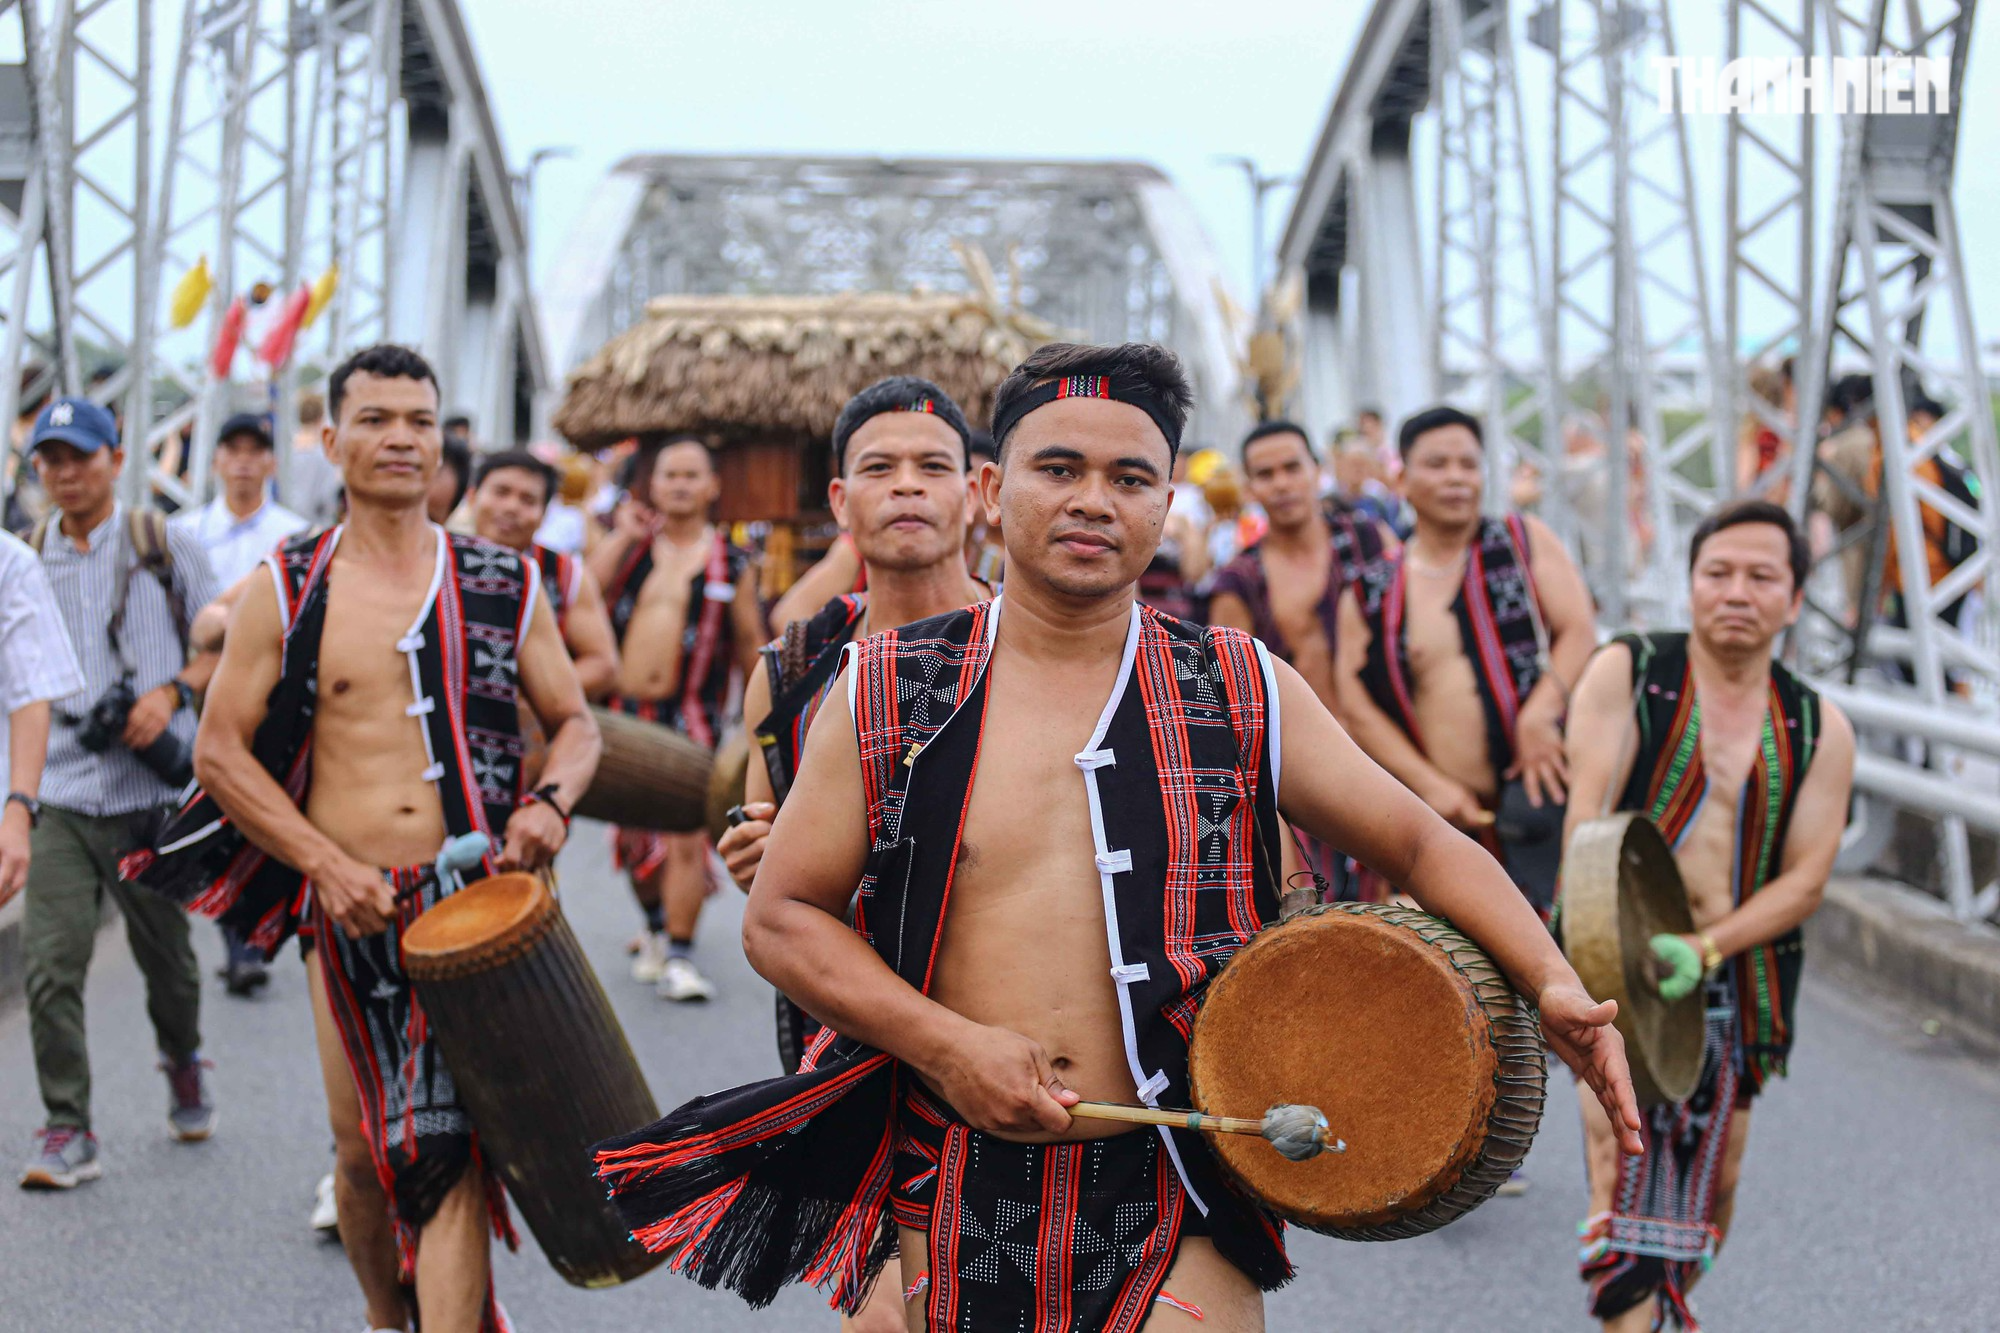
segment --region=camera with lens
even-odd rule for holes
[[[122,737],[137,696],[129,676],[114,683],[91,707],[84,717],[65,716],[63,721],[77,728],[78,743],[88,752],[100,754],[107,752],[113,744],[122,744]],[[185,787],[192,779],[192,746],[178,737],[168,727],[149,746],[131,751],[150,771],[175,788]]]

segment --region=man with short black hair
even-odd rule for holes
[[[1322,501],[1318,492],[1318,459],[1302,427],[1277,419],[1254,426],[1240,448],[1247,489],[1264,511],[1269,525],[1265,535],[1218,571],[1211,589],[1208,622],[1251,632],[1277,656],[1298,670],[1324,706],[1339,718],[1334,676],[1340,595],[1393,544],[1379,526],[1360,515],[1340,497]],[[1309,868],[1334,896],[1347,897],[1350,880],[1342,852],[1304,837],[1300,844]]]
[[[1696,527],[1690,549],[1690,631],[1623,634],[1595,654],[1576,685],[1566,732],[1571,801],[1564,839],[1601,810],[1635,811],[1656,823],[1674,852],[1695,930],[1687,936],[1662,937],[1653,950],[1676,978],[1659,989],[1670,1000],[1703,989],[1708,1032],[1700,1084],[1688,1102],[1649,1107],[1645,1156],[1621,1158],[1595,1099],[1581,1094],[1590,1190],[1581,1266],[1592,1314],[1612,1333],[1694,1325],[1685,1297],[1727,1236],[1755,1097],[1787,1069],[1803,955],[1801,926],[1818,905],[1842,837],[1852,779],[1855,737],[1844,715],[1773,658],[1775,640],[1799,615],[1809,558],[1805,540],[1784,508],[1760,499],[1726,504]]]
[[[621,505],[613,529],[593,554],[593,565],[614,570],[604,594],[620,641],[620,674],[614,709],[675,729],[702,746],[715,747],[725,734],[734,673],[753,669],[765,632],[754,555],[729,541],[726,528],[709,521],[721,488],[710,449],[699,436],[683,435],[669,438],[653,455],[650,473],[635,474],[634,486],[645,484],[649,506]],[[713,998],[714,986],[693,961],[694,938],[709,885],[707,834],[622,829],[615,845],[617,866],[629,874],[648,927],[632,967],[634,978],[654,984],[663,999],[687,1003]]]
[[[566,841],[570,811],[593,775],[600,741],[541,591],[538,567],[512,551],[429,523],[425,506],[441,453],[435,373],[418,353],[383,344],[355,353],[332,374],[326,454],[341,469],[351,506],[342,527],[292,538],[267,559],[268,578],[250,580],[232,619],[196,750],[199,787],[152,851],[127,861],[128,873],[152,889],[237,925],[254,944],[275,953],[294,932],[307,935],[316,1036],[336,1142],[339,1227],[374,1329],[405,1328],[414,1313],[427,1331],[500,1333],[509,1326],[491,1288],[488,1232],[514,1240],[499,1182],[401,961],[403,932],[461,886],[441,849],[476,833],[489,841],[483,872],[543,869]],[[524,700],[550,739],[539,786],[523,787],[517,716]]]
[[[580,557],[552,550],[534,541],[556,489],[556,470],[527,450],[490,453],[480,459],[471,493],[471,517],[476,535],[525,555],[541,567],[543,589],[587,699],[605,698],[616,683],[618,664],[616,643],[600,590]]]
[[[189,532],[207,553],[218,584],[226,589],[286,538],[310,526],[306,518],[274,500],[270,488],[276,473],[276,455],[268,417],[247,411],[230,417],[219,430],[212,469],[219,484],[217,496],[203,507],[175,516],[169,527]]]
[[[817,1281],[849,1312],[860,1305],[895,1227],[912,1329],[1259,1329],[1263,1295],[1292,1275],[1278,1224],[1223,1182],[1212,1148],[1196,1133],[1071,1118],[1079,1099],[1175,1106],[1188,1097],[1189,1016],[1219,970],[1279,909],[1280,883],[1254,845],[1276,839],[1280,817],[1370,860],[1479,942],[1539,1008],[1547,1035],[1633,1130],[1638,1126],[1612,1006],[1592,1004],[1542,927],[1491,861],[1357,751],[1300,676],[1237,630],[1195,628],[1135,602],[1135,584],[1159,541],[1191,392],[1177,358],[1159,346],[1043,346],[1000,385],[994,409],[999,465],[981,470],[980,501],[1008,544],[1005,596],[866,639],[848,649],[844,683],[822,703],[751,892],[743,935],[753,965],[827,1025],[800,1073],[706,1097],[599,1149],[599,1173],[637,1236],[674,1253],[677,1270],[762,1303],[789,1281]]]
[[[1564,799],[1561,721],[1568,689],[1596,644],[1591,602],[1580,575],[1552,531],[1533,515],[1484,516],[1485,456],[1479,419],[1452,407],[1438,407],[1413,415],[1400,428],[1401,489],[1417,520],[1402,549],[1375,564],[1343,595],[1336,671],[1344,718],[1357,743],[1451,823],[1505,854],[1495,831],[1497,810],[1552,811],[1548,817],[1509,813],[1509,827],[1533,825],[1519,841],[1554,850],[1559,832],[1553,811]],[[1547,876],[1537,876],[1537,906],[1547,911],[1554,855]]]
[[[216,1119],[199,1052],[200,983],[181,908],[133,889],[119,875],[120,858],[149,844],[188,778],[194,699],[207,685],[216,663],[213,653],[188,654],[189,616],[218,591],[206,556],[188,530],[171,528],[153,511],[130,512],[115,497],[123,456],[112,414],[84,398],[59,398],[42,411],[30,439],[36,467],[56,511],[32,535],[83,672],[84,686],[57,703],[41,790],[26,897],[23,943],[31,1034],[47,1121],[20,1181],[26,1188],[65,1189],[101,1174],[91,1114],[83,991],[107,892],[123,912],[132,951],[147,981],[148,1010],[170,1091],[168,1122],[177,1140],[209,1138]]]
[[[836,681],[846,645],[867,635],[938,615],[989,597],[993,591],[967,574],[962,550],[973,497],[967,487],[971,433],[960,409],[939,387],[917,377],[897,376],[873,384],[845,405],[833,434],[834,477],[828,488],[828,507],[861,560],[864,590],[834,597],[810,616],[791,620],[764,650],[746,685],[742,720],[762,752],[746,773],[744,823],[731,828],[717,846],[732,874],[746,890],[754,876],[770,826],[796,774],[811,723]],[[804,1047],[797,1028],[779,1033],[786,1072],[795,1069]]]

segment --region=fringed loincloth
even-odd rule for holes
[[[363,1132],[380,1182],[389,1199],[403,1281],[413,1281],[418,1237],[469,1168],[482,1172],[493,1235],[514,1249],[518,1244],[499,1177],[483,1159],[475,1131],[401,962],[401,937],[418,916],[455,891],[456,884],[441,884],[432,866],[383,871],[397,896],[396,912],[386,932],[364,937],[349,936],[315,901],[313,928],[332,1014],[361,1100]],[[489,1289],[484,1329],[494,1333],[506,1326]]]
[[[927,1262],[923,1273],[904,1273],[906,1300],[925,1300],[927,1327],[939,1333],[1029,1328],[1065,1333],[1131,1333],[1143,1326],[1157,1300],[1188,1309],[1161,1289],[1184,1234],[1196,1232],[1200,1222],[1154,1132],[1135,1132],[1094,1140],[1043,1145],[1016,1144],[974,1130],[911,1080],[900,1120],[890,1211],[898,1224],[927,1232]]]
[[[1582,1229],[1581,1274],[1589,1288],[1589,1313],[1608,1320],[1656,1296],[1663,1302],[1662,1315],[1690,1333],[1699,1333],[1685,1300],[1691,1279],[1711,1266],[1719,1238],[1715,1222],[1720,1176],[1735,1110],[1748,1105],[1753,1091],[1739,1076],[1735,1000],[1729,987],[1712,981],[1706,986],[1707,1027],[1703,1069],[1697,1090],[1687,1102],[1650,1107],[1642,1119],[1643,1156],[1622,1156],[1612,1211],[1589,1218]]]

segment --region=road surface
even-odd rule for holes
[[[28,1194],[0,1184],[0,1331],[63,1333],[271,1330],[356,1333],[362,1310],[340,1248],[306,1229],[313,1186],[329,1159],[301,967],[289,953],[259,1000],[231,1000],[209,981],[203,1020],[221,1114],[217,1137],[202,1146],[169,1143],[138,974],[116,929],[102,937],[88,996],[104,1179],[64,1195]],[[1695,1302],[1712,1330],[1815,1330],[1822,1333],[1999,1329],[2000,1063],[1920,1030],[1920,1015],[1814,975],[1809,966],[1793,1075],[1759,1103],[1734,1237]],[[1572,1255],[1584,1201],[1579,1136],[1567,1078],[1555,1080],[1524,1198],[1495,1200],[1444,1231],[1415,1241],[1359,1246],[1294,1232],[1299,1278],[1269,1301],[1271,1330],[1391,1333],[1586,1329]],[[736,937],[741,903],[732,895],[712,899],[699,955],[723,991],[708,1007],[671,1007],[626,978],[622,947],[638,920],[626,890],[611,877],[605,831],[582,824],[563,864],[566,910],[604,978],[661,1105],[775,1072],[768,991],[744,963]],[[567,1288],[525,1238],[523,1251],[497,1263],[498,1291],[522,1331],[834,1329],[818,1295],[801,1289],[760,1313],[661,1270],[611,1292]],[[7,1153],[22,1153],[39,1118],[25,1012],[18,1002],[0,1012],[0,1128]],[[215,931],[196,927],[206,970],[216,965]]]

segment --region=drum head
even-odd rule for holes
[[[1204,1113],[1257,1118],[1280,1102],[1316,1105],[1348,1150],[1294,1163],[1253,1135],[1215,1135],[1209,1140],[1225,1170],[1245,1192],[1284,1217],[1310,1229],[1353,1239],[1392,1239],[1439,1227],[1488,1197],[1524,1157],[1539,1120],[1545,1073],[1535,1021],[1483,954],[1441,921],[1409,909],[1337,903],[1304,911],[1252,939],[1211,984],[1194,1028],[1190,1059],[1192,1101]]]
[[[521,954],[540,937],[557,914],[556,902],[544,882],[536,875],[516,871],[478,880],[424,912],[402,935],[402,952],[406,971],[415,979],[442,979],[488,969]]]
[[[1645,816],[1628,812],[1583,823],[1573,836],[1565,863],[1560,921],[1565,951],[1591,997],[1618,1001],[1617,1027],[1624,1037],[1637,1101],[1643,1106],[1687,1100],[1698,1086],[1705,1044],[1704,1005],[1700,988],[1676,1003],[1665,1002],[1645,975],[1650,939],[1657,934],[1690,934],[1695,930],[1677,865],[1660,832]]]

